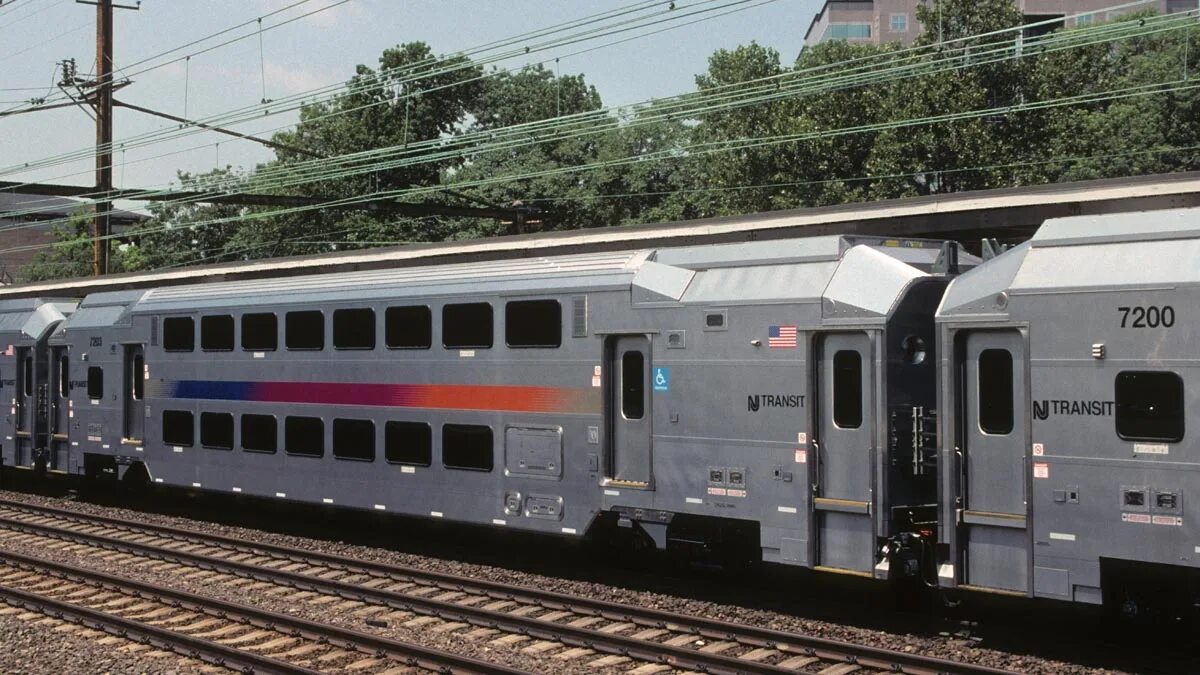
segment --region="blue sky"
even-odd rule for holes
[[[345,3],[264,34],[261,64],[257,36],[192,58],[186,67],[178,62],[139,75],[117,98],[182,116],[187,72],[187,116],[197,119],[260,102],[265,69],[267,98],[278,98],[346,80],[359,62],[374,66],[383,49],[405,41],[424,40],[438,53],[451,52],[629,4],[634,0],[350,0]],[[756,7],[649,38],[560,60],[562,73],[583,73],[598,89],[607,105],[629,103],[689,91],[712,51],[754,41],[777,48],[786,63],[796,58],[819,0],[775,0]],[[50,86],[55,62],[74,57],[83,71],[90,71],[94,60],[94,9],[71,0],[7,0],[0,11],[0,110],[38,92],[5,89]],[[118,68],[293,4],[298,0],[144,0],[140,11],[116,10],[116,61]],[[249,167],[272,156],[266,148],[211,133],[116,154],[114,180],[121,187],[158,186],[174,178],[176,170],[206,171],[219,164]],[[71,108],[0,119],[0,166],[6,167],[88,147],[94,137],[93,122],[79,109]],[[32,172],[0,175],[0,180],[37,180],[90,185],[92,160]],[[116,141],[173,125],[132,111],[118,110],[115,126]],[[295,121],[295,117],[278,116],[235,127],[246,133],[262,132]],[[312,0],[266,21],[267,25],[338,1]],[[677,0],[682,8],[700,0]],[[519,66],[526,57],[502,65]]]

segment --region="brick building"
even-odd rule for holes
[[[916,18],[916,8],[924,0],[826,0],[821,10],[811,22],[805,37],[805,45],[809,46],[830,40],[838,40],[874,44],[898,41],[908,45],[923,31]],[[1121,0],[1014,0],[1021,9],[1029,23],[1092,11],[1097,13],[1070,20],[1067,25],[1078,25],[1110,19],[1135,9],[1111,11],[1105,9],[1121,4]],[[1199,0],[1154,0],[1137,9],[1155,9],[1161,13],[1198,9]]]
[[[39,250],[6,251],[10,249],[43,244],[53,241],[53,221],[60,221],[73,215],[87,212],[91,209],[76,199],[6,192],[0,192],[0,283],[11,283],[20,276],[21,269],[35,257]],[[119,233],[131,225],[143,220],[146,216],[122,210],[116,208],[112,213],[111,222],[114,233]],[[37,212],[18,215],[13,214],[33,210]]]

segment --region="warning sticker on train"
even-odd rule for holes
[[[768,344],[769,348],[791,348],[793,349],[798,347],[798,328],[794,325],[773,325],[769,327]]]

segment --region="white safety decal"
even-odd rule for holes
[[[800,445],[807,445],[807,432],[799,432],[797,435],[797,443]]]
[[[1037,479],[1045,479],[1049,477],[1049,464],[1045,463],[1034,463],[1033,468],[1033,477]]]
[[[1122,513],[1121,520],[1128,523],[1151,524],[1151,517],[1147,514],[1140,514]]]
[[[573,535],[577,534],[577,529],[568,527],[564,527],[560,529],[564,534],[568,534]]]
[[[691,497],[688,497],[684,500],[689,504],[703,504],[703,499]]]
[[[1134,445],[1134,450],[1135,454],[1142,454],[1165,455],[1169,454],[1169,446],[1165,444],[1143,444],[1139,443]]]
[[[795,463],[803,464],[807,462],[807,451],[803,449],[796,449],[794,456]]]
[[[334,504],[334,500],[331,498],[323,498],[322,501],[325,504]]]
[[[1053,540],[1068,541],[1076,541],[1076,535],[1068,533],[1050,532],[1048,537]]]
[[[779,512],[789,514],[797,514],[797,508],[790,506],[778,506],[777,508]]]
[[[1032,452],[1033,456],[1044,456],[1044,443],[1034,443],[1032,446]]]
[[[1182,526],[1182,518],[1175,516],[1164,516],[1156,515],[1152,517],[1152,523],[1156,525],[1178,526]]]

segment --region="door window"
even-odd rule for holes
[[[630,351],[624,353],[622,357],[622,413],[626,419],[636,420],[644,418],[645,398],[645,372],[644,355],[638,351]]]
[[[143,354],[137,353],[131,361],[131,370],[130,374],[131,380],[131,392],[133,400],[142,400],[144,396],[144,383],[145,379],[144,374],[145,367]]]
[[[833,360],[833,406],[834,422],[840,429],[856,429],[861,427],[863,414],[862,358],[860,352],[853,350],[843,350],[835,353]]]
[[[26,356],[23,360],[23,387],[25,396],[32,396],[33,392],[33,360],[32,356]]]
[[[1014,427],[1014,407],[1013,358],[1010,352],[1004,349],[985,349],[980,353],[978,363],[978,393],[977,391],[979,426],[983,432],[992,435],[1006,435],[1012,432]]]

